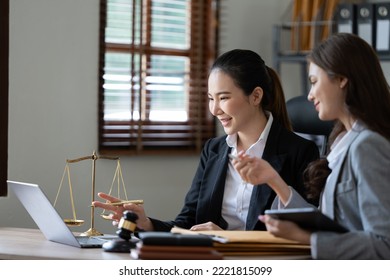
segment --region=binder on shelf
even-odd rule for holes
[[[356,5],[351,3],[340,3],[338,6],[336,18],[337,30],[338,33],[352,33],[356,34]]]
[[[378,54],[390,54],[390,2],[384,3],[376,3],[375,9],[376,25],[376,34],[375,49]]]
[[[375,4],[369,3],[360,3],[362,4],[357,4],[357,12],[356,10],[357,18],[357,35],[374,47],[375,43]]]

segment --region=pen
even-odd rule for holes
[[[237,156],[232,154],[228,154],[228,155],[230,159],[239,161],[240,160]]]
[[[137,204],[140,205],[138,204],[142,204],[145,202],[142,200],[128,200],[126,201],[127,200],[123,201],[114,202],[104,203],[107,205],[117,206],[129,203]],[[94,205],[91,205],[91,207],[94,207]]]

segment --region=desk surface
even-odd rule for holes
[[[124,253],[109,253],[100,248],[85,248],[83,249],[53,242],[46,240],[43,234],[37,229],[14,228],[8,227],[0,227],[0,259],[47,259],[74,259],[99,260],[103,259],[114,260],[126,260],[131,259],[130,254]]]
[[[109,253],[100,248],[85,248],[83,249],[53,242],[46,240],[42,233],[37,229],[32,229],[5,227],[0,227],[0,259],[15,260],[46,259],[55,259],[59,260],[63,259],[74,260],[82,259],[87,260],[128,260],[133,258],[127,253]],[[296,256],[292,255],[284,256],[260,255],[262,256],[238,257],[225,257],[225,259],[307,259],[311,256],[303,255]]]

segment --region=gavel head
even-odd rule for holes
[[[137,225],[136,224],[136,220],[138,219],[138,215],[135,213],[128,210],[124,212],[122,217],[118,225],[118,231],[116,232],[121,239],[127,240],[131,239],[131,235],[135,230]]]

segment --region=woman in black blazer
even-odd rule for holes
[[[274,70],[266,66],[261,57],[253,51],[236,49],[221,55],[214,63],[210,72],[208,84],[209,110],[220,122],[227,135],[211,139],[205,143],[197,170],[190,189],[185,198],[184,205],[180,213],[174,221],[163,221],[147,217],[142,205],[128,204],[118,207],[95,201],[94,206],[113,211],[112,217],[114,221],[118,221],[122,216],[123,210],[130,210],[138,214],[137,226],[144,230],[168,231],[174,226],[194,230],[218,230],[222,229],[237,230],[265,230],[264,224],[258,221],[258,216],[270,207],[275,197],[274,191],[268,186],[264,184],[254,186],[243,181],[233,166],[229,155],[235,155],[242,151],[250,155],[265,159],[278,171],[283,179],[290,185],[295,187],[298,193],[305,197],[302,174],[308,163],[319,157],[319,151],[315,143],[299,136],[292,132],[286,109],[284,94],[278,77]],[[99,193],[100,198],[113,202],[119,200],[104,193]]]

